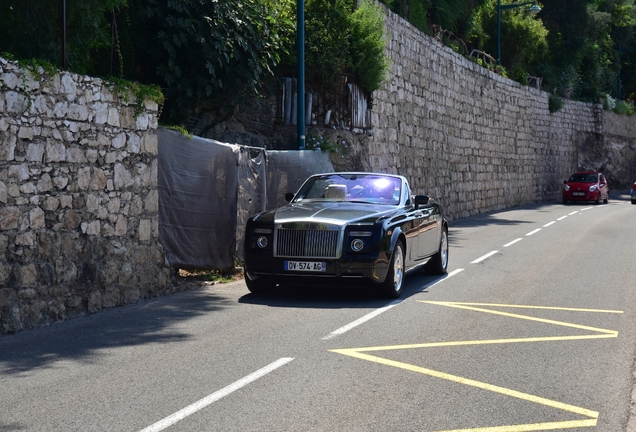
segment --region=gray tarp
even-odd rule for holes
[[[159,237],[171,266],[177,268],[222,269],[234,267],[236,259],[243,261],[244,226],[249,217],[268,208],[275,208],[285,203],[284,196],[286,192],[295,192],[309,175],[321,172],[332,172],[333,168],[326,153],[311,151],[268,151],[258,148],[225,144],[213,140],[196,137],[189,138],[177,132],[164,129],[158,129],[158,141]]]
[[[309,176],[313,174],[327,172],[333,172],[334,170],[327,153],[312,151],[267,151],[267,198],[267,209],[277,208],[287,203],[284,197],[286,192],[291,192],[295,193]]]

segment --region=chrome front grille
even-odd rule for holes
[[[275,247],[275,255],[280,257],[319,258],[338,258],[339,230],[311,229],[290,229],[280,228],[276,230]]]

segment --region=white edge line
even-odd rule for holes
[[[563,216],[557,219],[557,221],[560,221],[568,217],[566,214],[565,216]]]
[[[443,278],[432,282],[422,287],[421,292],[425,291],[426,289],[430,288],[455,275],[465,270],[460,268],[455,270],[450,273],[449,273]]]
[[[508,247],[524,239],[521,238],[518,238],[504,245],[503,247]]]
[[[498,250],[495,250],[471,262],[471,264],[476,264],[484,260],[497,253],[498,253]]]
[[[397,305],[403,301],[402,299],[398,299],[381,308],[377,309],[374,311],[332,332],[328,335],[322,338],[322,340],[329,340],[350,330],[377,316],[386,311]]]
[[[542,228],[537,228],[539,229],[536,229],[526,234],[526,236],[530,236],[542,230],[540,229]]]
[[[293,360],[293,358],[282,358],[265,367],[208,396],[182,409],[167,417],[144,429],[139,432],[157,432],[167,428],[188,416],[206,407],[216,401],[245,386],[250,383],[277,369]]]
[[[404,301],[403,299],[397,299],[387,305],[372,312],[332,332],[328,335],[322,338],[322,340],[329,340],[346,332],[374,318],[384,312]],[[442,279],[434,281],[422,287],[422,291],[423,291],[463,271],[465,269],[457,269],[448,274]]]
[[[543,226],[543,227],[547,227],[551,226],[551,225],[556,223],[556,221],[552,221],[544,225]]]

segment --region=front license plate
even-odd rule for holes
[[[572,195],[575,196],[585,196],[585,192],[572,192]]]
[[[299,271],[322,272],[326,272],[326,262],[315,262],[293,261],[284,261],[284,269],[287,271]]]

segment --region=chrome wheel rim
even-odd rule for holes
[[[398,292],[401,290],[402,283],[404,275],[403,262],[403,253],[402,248],[399,244],[396,248],[394,255],[393,267],[394,281],[393,279],[395,291]]]
[[[447,268],[448,260],[448,242],[447,235],[446,231],[443,231],[442,234],[440,249],[442,266],[445,270]]]

